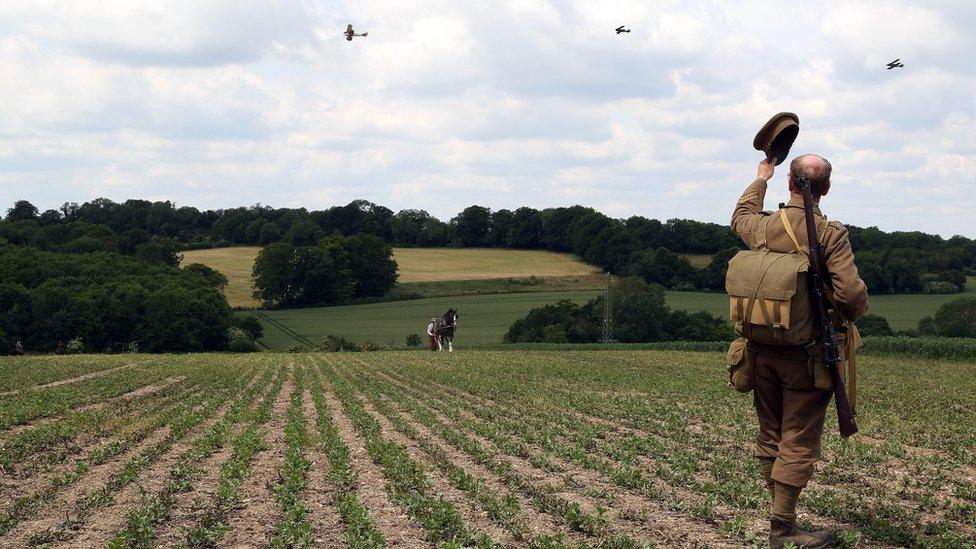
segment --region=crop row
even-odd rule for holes
[[[57,527],[29,535],[29,544],[36,545],[71,539],[82,528],[97,509],[106,507],[114,501],[114,494],[128,486],[139,477],[140,473],[155,463],[176,444],[203,423],[223,406],[234,394],[244,375],[251,376],[251,371],[245,370],[233,375],[213,376],[212,383],[203,385],[205,397],[202,405],[192,406],[182,405],[172,411],[164,427],[166,435],[159,440],[144,447],[135,455],[125,461],[117,471],[111,474],[103,485],[80,496],[72,508],[67,511],[67,518]]]

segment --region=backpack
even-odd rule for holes
[[[784,226],[795,246],[793,251],[786,253],[769,251],[766,239],[766,232],[771,216],[765,216],[759,227],[757,249],[740,251],[729,262],[726,280],[726,288],[730,301],[730,317],[735,324],[735,333],[755,343],[785,346],[805,345],[812,341],[815,335],[814,316],[808,289],[808,272],[810,265],[805,250],[799,244],[783,208],[780,213]],[[827,224],[824,218],[819,241],[823,239]]]

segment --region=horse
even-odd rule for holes
[[[437,321],[434,328],[434,332],[436,335],[437,351],[443,350],[443,344],[445,340],[447,341],[448,351],[453,353],[453,338],[458,326],[458,320],[459,316],[458,311],[452,308],[443,314]]]

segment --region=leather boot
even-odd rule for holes
[[[830,532],[826,531],[807,532],[800,530],[793,523],[789,523],[773,518],[770,524],[769,544],[774,549],[781,549],[788,543],[792,543],[795,548],[802,549],[820,549],[833,547],[832,536]]]

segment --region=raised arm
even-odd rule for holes
[[[760,213],[762,211],[768,180],[773,175],[775,159],[771,159],[760,162],[756,179],[746,189],[740,197],[733,212],[731,223],[732,229],[751,249],[754,245],[754,235],[761,218]]]

